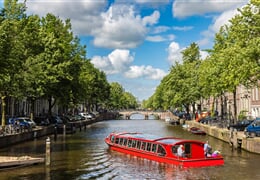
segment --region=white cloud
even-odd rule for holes
[[[167,50],[168,52],[168,60],[171,65],[172,65],[178,62],[179,64],[182,60],[182,56],[181,52],[183,49],[182,50],[177,42],[172,42],[169,46]]]
[[[70,19],[71,21],[73,32],[78,35],[83,36],[92,36],[94,45],[98,47],[101,47],[114,49],[121,48],[125,49],[134,48],[141,44],[145,39],[146,35],[148,31],[147,27],[153,25],[157,23],[160,17],[159,11],[155,11],[150,15],[142,17],[138,15],[135,9],[135,6],[124,3],[114,3],[107,9],[108,2],[104,0],[98,1],[76,0],[78,1],[65,0],[39,1],[32,0],[28,0],[26,4],[28,8],[27,11],[33,14],[37,14],[44,17],[47,13],[51,13],[63,19]]]
[[[154,68],[151,66],[130,66],[130,69],[126,72],[124,73],[127,78],[136,78],[143,77],[147,79],[159,80],[163,78],[166,74],[163,70],[155,68]]]
[[[165,32],[171,29],[169,28],[171,27],[165,26],[159,26],[151,28],[150,33],[152,34],[156,34]]]
[[[174,25],[173,30],[183,31],[187,31],[193,29],[193,26],[185,26],[181,27],[175,26]]]
[[[237,8],[244,4],[248,2],[248,0],[235,0],[231,1],[223,0],[195,0],[197,1],[191,0],[175,0],[173,3],[172,10],[174,17],[177,17],[182,18],[194,15],[202,15],[208,13],[216,13],[223,12],[228,10]]]
[[[112,53],[108,55],[109,60],[110,60],[113,67],[119,71],[119,70],[124,71],[127,69],[128,69],[128,65],[132,63],[134,59],[134,56],[130,54],[130,51],[128,50],[121,50],[117,49],[112,52]]]
[[[91,61],[94,65],[95,67],[100,69],[106,73],[107,74],[116,74],[122,72],[123,72],[129,69],[129,65],[131,64],[134,59],[134,56],[130,54],[130,50],[116,49],[107,56],[102,57],[100,56],[94,56]]]
[[[103,0],[101,1],[94,1],[78,0],[74,1],[68,0],[27,0],[26,3],[27,8],[27,12],[34,14],[38,14],[40,16],[44,16],[48,13],[51,13],[55,15],[64,20],[67,19],[71,19],[72,26],[73,28],[73,32],[77,34],[86,35],[91,34],[92,30],[97,28],[101,26],[102,23],[100,15],[100,12],[104,10],[107,5],[107,2]]]
[[[204,51],[200,51],[200,56],[202,60],[205,60],[206,58],[209,54],[208,52]]]
[[[229,10],[224,12],[218,16],[213,19],[213,23],[209,26],[207,30],[202,32],[201,35],[202,33],[203,38],[201,39],[197,42],[199,46],[205,46],[209,44],[210,42],[213,43],[213,40],[215,36],[215,34],[219,32],[221,26],[226,25],[224,24],[230,25],[229,20],[237,14],[239,12],[235,9],[231,10]]]
[[[101,14],[103,23],[103,25],[97,29],[95,29],[94,36],[94,44],[99,47],[114,48],[131,48],[135,47],[142,42],[144,38],[146,33],[146,28],[142,25],[142,21],[140,17],[136,17],[132,6],[130,7],[122,5],[118,5],[117,7],[111,6],[108,11]]]
[[[158,23],[158,21],[160,17],[160,12],[158,11],[154,11],[152,15],[151,16],[147,16],[142,19],[144,20],[142,20],[144,25],[153,25],[157,23]]]
[[[159,80],[163,78],[166,74],[163,70],[155,68],[151,66],[133,66],[131,65],[134,59],[134,55],[130,54],[129,50],[116,49],[107,56],[102,57],[100,56],[94,56],[91,61],[94,65],[97,69],[98,68],[103,71],[107,74],[109,75],[114,74],[122,74],[125,76],[124,77],[132,79],[133,78],[143,78],[155,80]]]
[[[235,9],[227,11],[226,11],[221,14],[221,15],[214,19],[214,23],[208,28],[215,33],[217,33],[219,31],[220,27],[224,25],[225,24],[229,25],[230,24],[229,20],[233,18],[237,13],[238,15],[238,11]]]
[[[135,48],[144,41],[147,32],[146,25],[152,25],[157,22],[160,16],[159,12],[155,11],[151,16],[146,16],[142,18],[138,15],[135,14],[134,7],[122,4],[118,4],[120,5],[115,5],[110,7],[108,11],[101,14],[103,25],[95,30],[94,34],[94,45],[99,47],[114,48]]]
[[[185,48],[181,48],[178,43],[174,42],[172,42],[169,46],[167,50],[168,50],[168,60],[171,65],[174,65],[176,63],[182,63],[182,58],[183,56],[181,52],[184,50],[185,50]],[[204,59],[209,55],[208,52],[200,50],[200,55],[201,59]]]
[[[147,41],[156,42],[171,41],[176,37],[173,35],[168,35],[164,36],[160,35],[155,35],[157,36],[147,36],[146,39]]]
[[[163,3],[167,3],[170,1],[168,0],[158,0],[160,1],[156,0],[133,0],[137,3],[141,3],[140,4],[146,3],[153,4]],[[130,1],[128,0],[127,0],[125,1]]]

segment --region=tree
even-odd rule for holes
[[[64,22],[60,19],[51,14],[47,14],[45,18],[44,16],[41,21],[42,26],[40,32],[41,36],[44,46],[44,52],[40,56],[44,70],[45,80],[43,83],[43,88],[45,96],[49,102],[49,114],[51,114],[51,110],[54,105],[60,96],[62,94],[69,91],[65,88],[60,88],[68,81],[70,82],[73,78],[71,74],[70,68],[72,63],[74,59],[72,55],[73,50],[73,46],[72,46],[74,38],[71,29],[71,25],[69,19]]]
[[[238,85],[244,85],[247,89],[255,85],[259,78],[257,74],[259,74],[259,68],[258,64],[259,56],[259,44],[260,46],[259,35],[260,33],[258,28],[260,24],[259,17],[259,11],[256,15],[252,11],[252,7],[257,7],[259,10],[259,2],[255,1],[250,1],[253,3],[250,3],[242,9],[239,9],[240,13],[230,20],[230,25],[228,26],[226,25],[221,28],[219,33],[216,36],[216,42],[214,46],[212,57],[217,60],[217,65],[218,69],[223,68],[219,75],[221,87],[220,89],[224,91],[233,93],[234,111],[235,122],[237,117],[237,113],[236,96],[237,96],[236,89]]]
[[[40,33],[40,18],[36,15],[32,15],[25,18],[21,19],[23,25],[23,29],[22,29],[20,34],[19,41],[22,42],[21,48],[23,52],[21,70],[16,79],[18,80],[21,97],[25,97],[29,100],[31,109],[31,119],[33,119],[34,111],[34,103],[36,99],[42,97],[44,94],[42,85],[45,80],[44,71],[42,64],[45,62],[42,62],[41,55],[44,50],[44,45],[41,38]]]
[[[121,102],[122,104],[121,97],[123,96],[124,90],[122,86],[118,83],[117,82],[114,82],[110,83],[110,99],[109,97],[110,102],[109,106],[113,109],[120,109],[122,106]]]
[[[1,62],[0,71],[0,91],[2,110],[2,126],[5,126],[5,98],[11,96],[19,96],[19,90],[18,85],[19,81],[17,81],[16,76],[21,70],[22,61],[20,58],[23,54],[22,47],[22,43],[19,39],[20,33],[23,26],[20,20],[21,18],[25,17],[25,4],[21,3],[18,3],[18,0],[4,0],[4,8],[1,13],[0,22],[0,64]]]
[[[136,98],[130,93],[125,91],[122,86],[118,83],[117,82],[113,82],[111,83],[110,84],[110,89],[109,106],[110,108],[120,110],[118,109],[136,108],[138,104]]]

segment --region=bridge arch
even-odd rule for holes
[[[131,116],[137,114],[143,115],[145,120],[148,120],[149,118],[149,117],[153,116],[157,119],[161,119],[161,114],[162,112],[146,111],[140,111],[134,110],[132,111],[122,111],[118,113],[122,116],[123,116],[123,119],[131,119]]]

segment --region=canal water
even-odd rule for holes
[[[167,124],[163,121],[150,119],[146,120],[135,118],[131,120],[114,120],[99,122],[95,124],[89,125],[86,129],[71,135],[59,135],[56,140],[51,135],[51,165],[46,167],[44,164],[5,170],[0,170],[0,179],[15,180],[80,180],[89,179],[112,180],[204,180],[238,180],[242,179],[245,180],[260,179],[259,166],[260,168],[260,155],[255,154],[244,151],[232,150],[229,144],[208,136],[193,135],[186,131],[180,126],[175,126]],[[204,141],[209,140],[211,146],[215,149],[221,150],[225,160],[224,166],[213,167],[193,168],[184,168],[172,165],[159,163],[109,150],[107,145],[104,143],[104,139],[109,133],[114,131],[123,131],[140,132],[158,135],[159,136],[173,136],[183,138],[194,139]],[[45,147],[46,137],[41,139],[36,139],[32,141],[6,148],[0,150],[0,155],[17,156],[23,156],[28,155],[36,157],[45,157]]]

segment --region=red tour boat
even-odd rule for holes
[[[214,166],[223,165],[224,163],[223,157],[219,154],[216,156],[209,157],[205,157],[204,150],[204,143],[199,141],[193,140],[188,140],[172,137],[157,137],[153,135],[138,133],[133,133],[124,132],[120,133],[112,133],[104,139],[105,141],[111,149],[117,151],[152,160],[163,163],[167,163],[177,165],[184,167],[193,167]],[[180,154],[178,148],[180,148],[183,147],[183,154]]]

